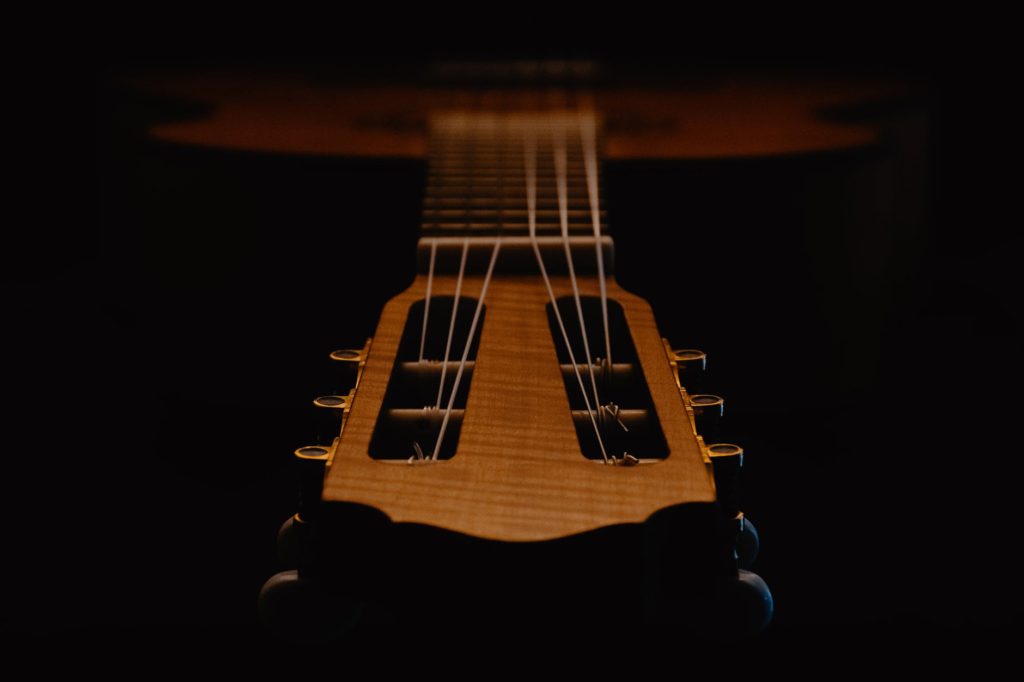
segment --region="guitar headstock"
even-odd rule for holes
[[[663,562],[699,576],[720,575],[749,588],[743,594],[754,603],[761,628],[770,614],[770,596],[762,583],[737,572],[736,540],[746,526],[735,500],[735,476],[743,451],[732,444],[706,444],[697,427],[701,421],[713,431],[724,407],[721,397],[693,392],[687,382],[705,362],[702,352],[673,350],[660,335],[649,304],[616,284],[611,240],[606,231],[597,175],[597,115],[591,110],[555,110],[536,113],[442,112],[431,122],[434,146],[419,249],[420,272],[411,286],[384,306],[373,340],[358,350],[334,351],[331,359],[356,370],[352,389],[343,395],[320,396],[314,404],[327,418],[326,440],[296,450],[305,474],[298,523],[322,525],[338,510],[357,510],[363,521],[333,521],[334,528],[364,526],[420,528],[481,542],[541,544],[597,535],[614,528],[669,528],[654,534],[662,539],[684,532],[693,536],[696,558]]]
[[[394,521],[427,524],[495,540],[537,541],[563,537],[619,523],[639,523],[662,507],[715,500],[707,449],[695,432],[692,399],[678,385],[674,365],[646,303],[609,282],[610,327],[619,349],[611,367],[600,357],[577,375],[562,345],[543,283],[533,277],[493,279],[480,318],[478,337],[471,345],[461,375],[455,353],[444,363],[445,336],[419,360],[418,347],[425,305],[425,277],[385,307],[357,386],[344,402],[347,414],[340,437],[327,444],[324,501],[354,502],[378,508]],[[450,324],[452,307],[458,308],[452,346],[462,350],[478,298],[465,296],[453,307],[454,280],[435,277],[427,334]],[[578,280],[586,317],[598,323],[587,332],[600,334],[599,292],[596,280]],[[564,323],[575,318],[571,297],[558,299]],[[467,294],[479,293],[483,278],[468,277],[462,287]],[[460,381],[442,438],[440,434],[455,380]],[[591,369],[602,405],[595,409]],[[446,389],[436,401],[443,375]],[[590,406],[578,386],[583,380]],[[512,500],[516,513],[507,513]],[[339,410],[335,404],[320,409]]]

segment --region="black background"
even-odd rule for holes
[[[707,349],[713,387],[728,398],[731,433],[748,448],[748,512],[762,531],[763,553],[756,570],[773,586],[776,620],[757,645],[768,650],[902,648],[911,642],[951,653],[1006,642],[1021,607],[1013,563],[1016,433],[1021,336],[1016,283],[1021,241],[1005,208],[1014,181],[997,163],[1008,156],[998,61],[960,59],[934,47],[903,50],[864,54],[833,50],[820,57],[712,58],[602,50],[533,50],[529,56],[593,56],[628,66],[655,62],[664,70],[818,69],[904,75],[917,85],[914,96],[895,105],[841,114],[877,123],[885,143],[864,152],[778,160],[605,166],[605,179],[621,284],[650,301],[664,335],[678,345]],[[308,434],[308,407],[331,348],[361,345],[386,300],[410,284],[424,167],[418,163],[297,158],[183,150],[147,144],[142,133],[152,121],[202,113],[192,104],[145,98],[115,83],[124,70],[238,63],[238,58],[104,58],[73,71],[77,95],[92,106],[86,156],[96,161],[79,180],[72,227],[56,217],[62,199],[52,196],[27,234],[47,267],[13,257],[4,278],[17,334],[8,337],[9,377],[28,371],[30,382],[10,384],[40,410],[21,420],[18,463],[5,479],[13,548],[4,627],[12,641],[44,645],[55,638],[101,648],[112,640],[134,646],[259,648],[272,642],[255,622],[255,593],[276,568],[273,533],[295,507],[290,453]],[[257,60],[257,68],[313,68],[318,74],[359,70],[363,55],[328,59]],[[439,57],[478,57],[481,50],[396,57],[397,65]]]

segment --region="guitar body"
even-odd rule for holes
[[[277,631],[302,638],[338,635],[359,624],[436,623],[471,629],[475,624],[566,623],[597,631],[621,622],[669,624],[716,637],[759,633],[771,619],[773,601],[764,582],[747,570],[756,555],[757,534],[741,512],[736,478],[743,449],[706,440],[700,421],[716,432],[721,405],[692,387],[694,357],[664,341],[649,304],[616,283],[614,255],[588,151],[604,160],[712,160],[791,157],[864,149],[879,142],[876,129],[824,119],[822,111],[892,96],[893,85],[801,81],[771,88],[759,81],[714,83],[697,88],[653,90],[616,85],[560,94],[551,88],[347,87],[317,81],[260,79],[217,74],[199,77],[147,79],[139,87],[209,105],[202,117],[157,125],[149,132],[164,145],[265,156],[428,159],[428,181],[415,280],[384,306],[372,336],[364,347],[334,352],[334,368],[352,367],[355,380],[316,400],[328,426],[296,450],[302,483],[298,513],[283,526],[279,542],[286,571],[269,580],[261,593],[262,616]],[[498,178],[493,205],[475,200],[490,171]],[[477,159],[484,127],[494,145],[497,162]],[[437,151],[446,133],[462,145],[452,156]],[[466,199],[454,214],[443,204],[453,193]],[[358,291],[360,281],[349,278],[339,289]],[[601,324],[605,330],[609,351],[601,354]]]

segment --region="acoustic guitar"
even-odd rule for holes
[[[175,144],[270,153],[425,159],[428,165],[415,282],[385,306],[376,330],[363,347],[331,352],[340,390],[312,400],[321,422],[320,439],[294,450],[302,471],[298,512],[284,523],[277,541],[285,570],[266,581],[258,600],[266,624],[289,637],[320,638],[338,635],[360,623],[515,623],[527,618],[601,626],[608,623],[669,623],[710,637],[757,634],[769,624],[774,607],[770,590],[750,568],[758,552],[758,533],[743,513],[738,481],[745,453],[740,445],[720,441],[724,399],[704,390],[705,352],[673,346],[660,335],[649,304],[616,284],[613,232],[605,210],[601,168],[604,159],[699,159],[791,155],[865,146],[876,140],[876,130],[822,119],[824,109],[888,94],[885,85],[807,81],[723,80],[693,88],[655,88],[602,79],[587,63],[437,66],[421,84],[380,86],[264,75],[255,81],[230,73],[148,78],[143,87],[212,104],[209,116],[157,125],[150,134]]]

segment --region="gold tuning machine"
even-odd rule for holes
[[[334,448],[333,444],[329,446],[313,445],[298,448],[293,452],[298,464],[299,482],[299,494],[298,515],[300,520],[307,521],[314,517],[319,507],[326,468],[332,457]]]
[[[347,384],[352,386],[353,391],[357,388],[370,351],[372,340],[368,338],[362,349],[339,349],[330,353],[330,359],[341,367],[346,375],[345,379]]]
[[[347,395],[330,395],[317,397],[313,402],[315,423],[315,437],[318,442],[330,442],[335,438],[340,437],[353,402],[355,393],[354,387]]]
[[[731,532],[735,534],[735,551],[738,568],[748,569],[755,561],[759,552],[759,533],[754,525],[741,510],[741,471],[744,460],[744,451],[742,447],[729,443],[716,443],[706,446],[712,461],[717,497],[724,517],[731,527]]]
[[[720,437],[722,430],[722,420],[724,416],[724,398],[711,394],[690,394],[688,397],[690,406],[692,410],[697,431],[706,439],[716,440]]]
[[[665,343],[670,365],[675,370],[677,383],[682,388],[693,391],[699,387],[700,380],[706,368],[707,360],[706,352],[694,349],[672,349],[666,339]]]

